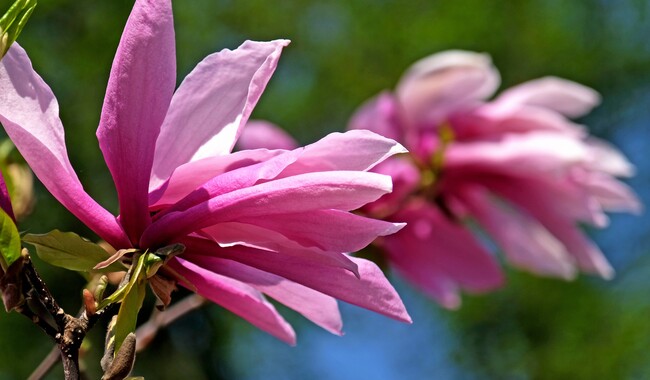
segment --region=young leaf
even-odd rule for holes
[[[0,58],[5,55],[11,45],[17,38],[30,16],[36,6],[37,0],[16,0],[6,13],[0,17]]]
[[[124,294],[113,330],[115,342],[115,352],[118,352],[123,342],[127,335],[135,331],[138,314],[143,302],[146,291],[146,284],[147,282],[144,269],[146,260],[150,253],[146,252],[138,257],[137,261],[130,271],[130,277],[128,283],[123,285]]]
[[[20,236],[13,220],[4,210],[0,209],[0,265],[4,273],[13,263],[20,258],[21,250]]]
[[[62,232],[58,230],[54,230],[46,234],[28,234],[24,236],[23,241],[34,246],[39,257],[43,260],[52,265],[75,271],[81,271],[85,272],[94,271],[95,265],[111,257],[105,250],[98,245],[83,238],[76,234],[69,232]],[[107,272],[124,271],[125,267],[120,263],[115,262],[108,266],[96,271],[99,272]]]

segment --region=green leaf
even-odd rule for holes
[[[0,264],[4,273],[13,263],[20,258],[21,252],[21,247],[20,236],[13,220],[4,210],[0,209]]]
[[[95,265],[111,257],[105,250],[98,245],[71,232],[62,232],[58,230],[54,230],[46,234],[28,234],[24,236],[23,241],[34,246],[39,257],[49,264],[71,270],[87,272],[94,271]],[[120,263],[116,262],[95,272],[107,272],[124,271],[125,267]]]
[[[16,0],[5,14],[0,17],[0,58],[5,55],[11,45],[16,39],[22,30],[37,4],[37,0]]]
[[[130,277],[128,283],[124,285],[122,289],[124,294],[115,325],[113,328],[115,343],[115,352],[118,352],[124,340],[128,334],[135,331],[138,314],[143,302],[146,291],[146,284],[147,282],[144,267],[150,253],[146,252],[138,257],[137,262],[130,272]]]

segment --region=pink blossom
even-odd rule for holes
[[[247,41],[234,51],[226,49],[204,58],[176,89],[175,46],[171,2],[137,0],[127,23],[112,67],[97,134],[99,145],[115,183],[121,214],[116,218],[85,192],[68,159],[56,97],[33,68],[24,50],[15,44],[0,63],[0,121],[39,179],[64,206],[115,248],[156,249],[174,243],[184,243],[186,251],[167,265],[184,285],[286,342],[295,343],[295,332],[266,299],[265,294],[295,310],[327,330],[340,335],[342,325],[335,298],[405,321],[411,321],[400,299],[376,264],[344,254],[363,248],[377,237],[397,232],[404,224],[371,219],[348,212],[375,200],[392,190],[391,177],[367,171],[389,156],[406,151],[398,143],[367,131],[336,133],[306,147],[291,150],[259,149],[230,153],[275,68],[281,52],[289,41],[255,42]]]
[[[503,274],[485,239],[485,234],[501,250],[512,265],[538,274],[573,279],[579,270],[609,278],[615,273],[598,247],[585,236],[577,224],[583,223],[604,228],[608,221],[604,211],[641,212],[641,204],[631,190],[615,177],[633,175],[633,167],[619,151],[605,142],[589,136],[585,128],[569,120],[589,112],[599,101],[599,95],[591,89],[570,81],[551,77],[531,81],[514,87],[489,100],[501,81],[488,55],[459,51],[448,51],[428,57],[414,64],[401,79],[394,93],[383,93],[362,106],[350,121],[350,128],[371,130],[404,143],[411,153],[387,160],[372,170],[393,176],[394,192],[363,208],[367,215],[390,221],[397,220],[407,222],[407,226],[397,234],[383,238],[382,245],[392,266],[413,283],[446,307],[454,308],[460,305],[459,290],[486,292],[503,285]]]

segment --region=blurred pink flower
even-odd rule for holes
[[[0,63],[0,121],[39,179],[64,206],[115,248],[156,249],[174,243],[183,243],[187,250],[168,264],[183,284],[284,341],[295,343],[294,331],[262,294],[267,294],[331,332],[340,334],[342,325],[335,297],[405,322],[411,321],[400,299],[377,266],[366,260],[350,257],[343,253],[359,250],[378,237],[396,232],[404,225],[371,219],[349,213],[391,191],[391,177],[366,171],[393,154],[406,151],[400,144],[365,130],[330,135],[312,145],[292,150],[253,150],[230,152],[277,64],[281,51],[288,41],[246,42],[233,51],[227,49],[204,58],[176,89],[175,46],[171,2],[137,0],[125,28],[112,68],[97,134],[100,146],[116,186],[121,216],[114,217],[85,192],[68,159],[56,98],[33,68],[24,50],[15,44]]]
[[[459,288],[473,293],[489,291],[503,285],[503,276],[495,256],[490,251],[484,237],[494,241],[512,265],[535,273],[572,279],[579,270],[611,279],[613,270],[599,249],[580,231],[579,222],[604,228],[608,221],[604,211],[640,212],[642,206],[632,191],[615,177],[633,175],[634,168],[619,151],[605,142],[589,136],[585,128],[568,120],[589,112],[600,100],[595,91],[573,82],[551,77],[531,81],[506,90],[493,100],[487,101],[500,84],[499,74],[487,55],[461,51],[448,51],[428,57],[414,64],[401,79],[394,93],[384,93],[362,106],[350,121],[350,129],[367,129],[404,143],[411,153],[387,160],[372,170],[393,176],[394,191],[362,209],[367,216],[406,222],[407,226],[397,234],[383,238],[381,242],[391,264],[409,280],[446,307],[453,308],[460,306]]]

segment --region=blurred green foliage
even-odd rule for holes
[[[404,69],[421,57],[444,49],[466,49],[490,53],[502,74],[504,87],[545,75],[562,76],[593,87],[604,95],[604,104],[588,121],[602,137],[622,133],[648,136],[645,129],[629,129],[625,123],[647,110],[637,94],[650,90],[650,14],[647,1],[576,1],[562,0],[500,1],[467,0],[445,1],[356,0],[343,1],[175,0],[179,82],[205,55],[224,48],[235,48],[246,39],[291,38],[292,44],[285,50],[276,73],[253,116],[266,119],[285,127],[302,142],[310,142],[329,132],[343,130],[350,115],[360,103],[379,92],[393,87]],[[646,351],[650,345],[650,303],[647,296],[650,285],[629,286],[623,280],[610,284],[587,278],[569,284],[511,272],[508,288],[492,295],[467,298],[460,312],[441,312],[432,304],[427,312],[398,339],[410,340],[422,325],[449,322],[454,329],[448,340],[430,340],[431,347],[446,347],[446,361],[432,373],[423,357],[418,378],[431,378],[448,366],[458,378],[575,379],[650,378]],[[29,53],[36,69],[50,85],[58,98],[71,160],[88,192],[113,212],[118,208],[113,185],[94,137],[111,62],[133,0],[41,1],[18,41]],[[137,359],[136,373],[151,378],[233,379],[263,377],[252,370],[262,359],[233,353],[239,342],[268,341],[268,337],[214,305],[185,317],[160,335],[151,347]],[[0,379],[23,379],[50,350],[48,339],[20,315],[0,314]],[[40,234],[56,228],[90,238],[94,235],[38,186],[35,213],[18,227]],[[58,299],[69,312],[78,308],[83,281],[79,276],[36,263]],[[87,359],[90,378],[97,378],[102,334],[100,326],[88,338],[94,348]],[[650,236],[647,217],[636,223],[644,240],[633,242],[637,257],[647,253]],[[296,366],[294,374],[307,373],[318,379],[311,362],[328,362],[324,355],[280,366]],[[265,351],[250,349],[273,361],[283,344],[271,340]],[[298,324],[299,346],[292,351],[299,355],[302,342],[300,333],[317,327],[304,325],[301,319],[290,314],[289,319]],[[339,378],[352,378],[366,369],[341,365]],[[388,356],[421,354],[429,348],[418,345],[409,352],[380,351]],[[359,331],[349,330],[336,349],[346,350],[345,340]],[[379,322],[373,334],[396,322],[386,319]],[[647,273],[648,265],[638,265],[633,273]],[[354,360],[359,351],[350,350],[345,353]],[[277,373],[264,373],[264,378],[276,378]],[[60,366],[49,378],[59,378]],[[645,197],[649,190],[636,188]],[[0,10],[10,3],[2,0]]]

